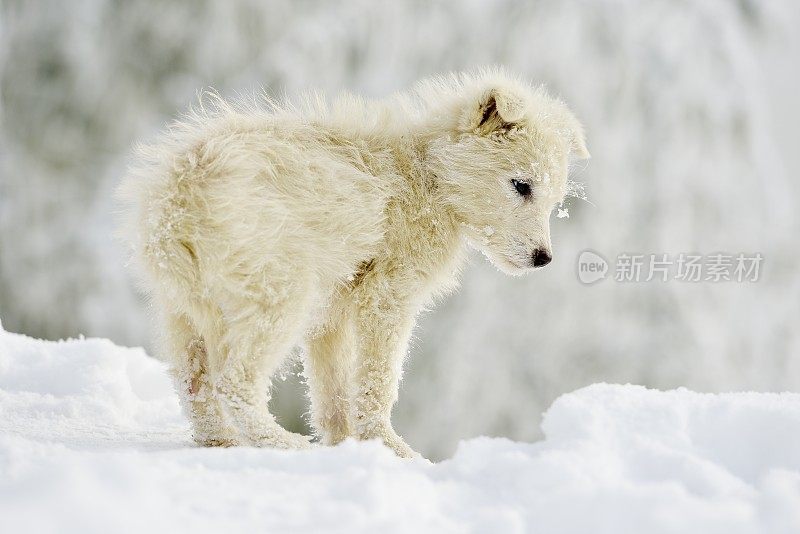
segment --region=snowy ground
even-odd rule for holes
[[[658,533],[800,533],[800,394],[700,394],[684,390],[661,392],[635,386],[595,385],[559,398],[544,416],[545,440],[533,444],[483,438],[463,442],[452,459],[436,464],[399,460],[377,443],[349,443],[308,452],[284,452],[249,448],[203,449],[194,446],[162,365],[138,349],[122,348],[100,339],[47,342],[0,331],[0,533],[138,532],[423,532]]]

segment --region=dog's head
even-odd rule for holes
[[[462,224],[468,241],[487,256],[494,265],[506,273],[517,275],[549,263],[552,256],[549,221],[553,208],[562,201],[566,192],[569,160],[588,158],[582,126],[563,103],[546,95],[542,89],[534,89],[500,74],[461,83],[462,94],[451,104],[451,121],[443,134],[431,143],[431,160],[447,199]]]

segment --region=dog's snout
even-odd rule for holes
[[[533,251],[531,260],[533,267],[541,267],[545,266],[550,263],[552,258],[550,252],[546,250],[542,249],[537,249]]]

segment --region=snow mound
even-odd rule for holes
[[[397,459],[379,443],[347,442],[337,447],[297,453],[249,448],[204,449],[193,446],[163,365],[139,350],[117,347],[107,340],[87,339],[50,343],[0,331],[0,532],[219,532],[364,532],[725,533],[800,533],[800,394],[735,393],[714,395],[681,390],[662,392],[641,387],[598,384],[558,398],[544,417],[545,440],[531,444],[482,437],[462,442],[454,458],[437,464]]]

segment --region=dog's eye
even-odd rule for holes
[[[525,181],[514,179],[510,181],[520,195],[527,198],[531,195],[531,187],[529,183]]]

